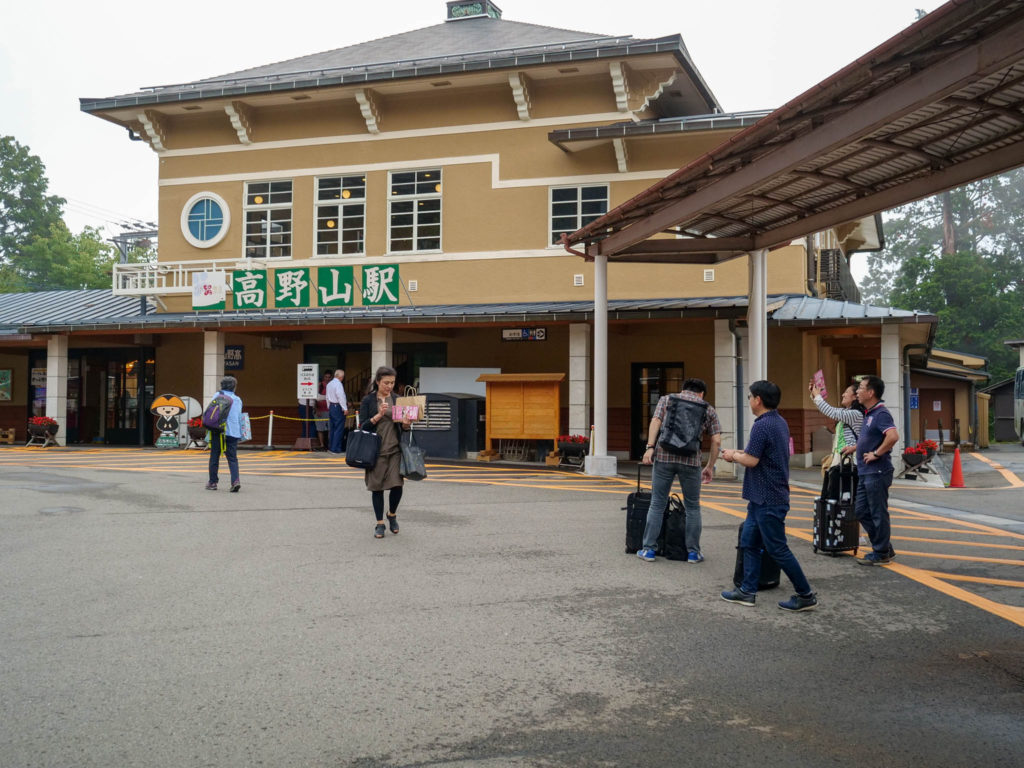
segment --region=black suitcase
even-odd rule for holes
[[[758,587],[759,591],[777,588],[780,584],[781,568],[768,553],[762,550],[761,568]],[[739,527],[739,532],[737,544],[737,554],[733,582],[735,587],[739,590],[743,577],[743,561],[744,551],[740,544],[740,539],[742,535],[743,523]]]
[[[647,511],[651,505],[651,491],[640,491],[640,464],[636,464],[636,490],[626,497],[626,504],[623,508],[626,512],[626,555],[635,555],[644,545],[644,530],[647,526]]]
[[[837,556],[841,553],[851,551],[856,555],[859,547],[860,526],[854,511],[854,504],[856,488],[856,469],[851,456],[845,456],[838,467],[827,472],[823,484],[822,495],[814,499],[814,511],[812,527],[812,546],[814,552]],[[830,493],[835,495],[834,499],[829,497]]]
[[[669,499],[655,551],[656,555],[675,560],[686,560],[688,556],[685,539],[685,513],[682,502],[678,494],[672,494]],[[625,552],[634,555],[643,545],[643,539],[651,497],[650,490],[642,490],[640,485],[642,465],[638,464],[637,490],[630,493],[627,499],[627,506],[621,509],[626,511],[626,529]]]

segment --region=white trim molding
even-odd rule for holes
[[[509,82],[513,95],[520,120],[527,121],[531,120],[530,109],[531,105],[528,87],[528,77],[523,73],[519,72],[515,72],[508,75]]]
[[[366,124],[367,131],[371,134],[380,134],[380,126],[381,118],[379,102],[374,91],[370,89],[360,89],[355,92],[354,96],[359,106],[363,118]]]
[[[195,194],[186,202],[181,211],[180,224],[182,235],[189,244],[197,248],[209,248],[218,244],[227,234],[230,224],[230,208],[224,198],[214,192],[204,191]],[[193,236],[190,230],[188,221],[191,210],[196,203],[203,200],[209,200],[217,204],[221,209],[223,220],[221,228],[216,235],[206,240],[202,240]]]
[[[247,145],[252,144],[252,127],[250,110],[242,102],[234,101],[224,107],[226,113],[230,120],[232,126],[237,134],[240,144]]]

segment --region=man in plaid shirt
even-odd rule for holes
[[[685,532],[689,563],[701,563],[704,559],[699,546],[702,524],[699,499],[701,484],[712,482],[714,464],[718,457],[721,444],[721,427],[716,411],[711,405],[707,405],[701,429],[701,439],[710,435],[710,446],[707,463],[702,469],[700,449],[694,455],[681,455],[666,451],[657,443],[669,403],[669,396],[662,396],[658,402],[649,427],[648,441],[642,462],[649,465],[653,463],[651,500],[647,518],[642,548],[636,554],[649,563],[655,561],[655,551],[674,478],[678,477],[683,495],[686,517]],[[707,389],[705,381],[695,378],[687,378],[678,397],[696,402],[703,402]]]

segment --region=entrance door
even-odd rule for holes
[[[949,442],[954,416],[954,391],[950,389],[930,389],[920,388],[919,395],[920,433],[927,439],[935,440],[939,442]],[[942,435],[940,440],[938,429],[941,420]]]
[[[631,368],[630,454],[632,459],[642,457],[647,440],[650,421],[659,400],[663,395],[680,392],[684,378],[684,365],[681,361],[671,363],[632,363]]]

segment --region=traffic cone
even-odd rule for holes
[[[954,457],[951,475],[950,487],[955,488],[961,488],[965,487],[963,477],[960,454],[959,447],[956,447],[954,453]]]

